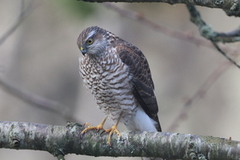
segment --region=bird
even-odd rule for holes
[[[97,26],[92,26],[83,30],[80,34],[77,40],[77,44],[83,56],[79,57],[79,71],[84,84],[94,97],[99,108],[103,111],[106,116],[100,124],[94,127],[89,124],[81,133],[84,133],[92,129],[96,129],[98,130],[103,129],[104,124],[107,119],[111,120],[113,123],[113,127],[104,131],[109,132],[107,143],[111,146],[111,137],[114,132],[119,136],[121,136],[120,132],[117,128],[119,122],[124,124],[129,131],[145,131],[162,132],[158,116],[158,106],[156,97],[154,91],[154,86],[148,62],[142,51],[132,44],[115,35],[111,32]]]

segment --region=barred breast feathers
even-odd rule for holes
[[[101,108],[106,108],[106,104],[110,105],[114,102],[118,105],[115,106],[116,110],[120,108],[127,110],[129,106],[133,106],[134,102],[134,99],[131,92],[131,83],[130,85],[131,76],[128,71],[128,66],[125,65],[118,56],[117,54],[109,54],[115,50],[111,50],[105,56],[99,57],[96,59],[92,59],[86,56],[81,60],[81,64],[80,71],[82,75],[85,84],[86,84],[87,88],[91,90],[98,103]],[[130,107],[130,111],[131,109],[133,107]]]

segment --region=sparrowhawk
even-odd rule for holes
[[[80,73],[86,86],[91,92],[95,98],[100,109],[105,113],[106,117],[114,122],[115,126],[105,131],[110,132],[108,139],[108,143],[110,143],[110,137],[115,131],[119,136],[120,134],[117,128],[118,122],[124,123],[128,130],[141,131],[161,131],[161,129],[157,113],[158,113],[158,106],[154,91],[154,86],[148,62],[144,55],[137,47],[116,36],[112,33],[106,30],[96,26],[86,28],[80,35],[77,42],[78,46],[84,56],[79,59],[80,69]],[[107,118],[106,118],[96,127],[89,126],[82,132],[84,132],[90,129],[103,129],[103,125]]]

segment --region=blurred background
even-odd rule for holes
[[[25,0],[21,1],[13,0],[1,0],[0,5],[0,38],[15,24],[20,13],[25,10],[22,22],[16,29],[0,46],[0,77],[13,87],[20,89],[32,96],[39,96],[59,104],[56,112],[37,105],[31,104],[17,97],[10,91],[0,84],[0,121],[14,121],[61,125],[66,125],[67,120],[73,120],[83,124],[87,122],[96,126],[104,117],[103,113],[99,110],[92,96],[84,87],[78,71],[78,58],[82,56],[77,46],[76,41],[81,31],[86,27],[96,25],[106,29],[140,48],[147,58],[151,69],[157,98],[159,105],[159,116],[163,131],[213,136],[227,138],[232,137],[233,140],[240,140],[240,115],[240,84],[240,70],[231,64],[214,48],[200,43],[196,44],[190,37],[195,36],[208,45],[199,35],[197,27],[189,21],[189,13],[184,5],[170,5],[162,3],[131,4],[125,3],[112,3],[116,7],[127,11],[121,13],[129,13],[127,18],[111,7],[103,4],[64,0],[50,1],[46,0],[36,1]],[[204,20],[217,31],[231,31],[238,27],[239,23],[236,18],[226,16],[223,10],[198,7]],[[55,160],[56,158],[46,152],[0,149],[1,160],[15,159],[22,160],[42,159]],[[145,18],[152,22],[183,33],[188,36],[188,40],[178,39],[174,33],[171,37],[158,28],[150,27],[150,23],[140,22]],[[227,44],[221,46],[229,54],[237,60],[239,53],[239,43]],[[77,155],[67,155],[66,160],[87,159],[114,159],[103,157],[93,157]],[[140,159],[138,158],[118,158],[119,160],[128,159]],[[105,128],[111,127],[111,123],[107,122]],[[120,130],[127,130],[122,124]],[[135,16],[135,20],[130,18]]]

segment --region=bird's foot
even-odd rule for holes
[[[115,125],[109,129],[105,130],[106,133],[110,132],[109,133],[109,134],[107,142],[110,147],[111,145],[111,137],[113,133],[115,133],[119,136],[121,136],[121,134],[117,128],[117,125]]]
[[[96,126],[92,126],[88,123],[85,123],[85,125],[89,126],[86,128],[81,132],[82,134],[88,131],[89,130],[95,129],[98,130],[98,131],[103,129],[103,125],[101,122],[100,124]]]

